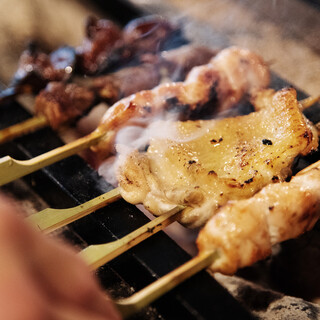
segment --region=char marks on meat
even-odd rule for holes
[[[48,120],[52,128],[56,129],[63,124],[71,121],[84,114],[85,111],[93,104],[95,96],[93,92],[87,88],[74,84],[67,84],[60,82],[50,82],[45,89],[40,92],[36,98],[35,105],[35,113],[44,115]]]
[[[142,90],[146,90],[151,89],[160,83],[163,76],[169,78],[173,81],[179,79],[184,79],[187,74],[193,67],[208,63],[211,58],[215,55],[215,51],[203,46],[197,46],[187,45],[180,48],[162,52],[157,55],[152,54],[144,58],[145,62],[137,66],[124,68],[114,73],[107,75],[93,78],[93,82],[92,87],[100,97],[110,103],[114,103],[120,99]]]
[[[272,101],[268,106],[258,111],[245,116],[215,120],[206,120],[179,122],[160,122],[159,127],[164,137],[150,139],[150,145],[146,153],[133,152],[123,156],[118,172],[118,179],[123,198],[133,204],[143,203],[146,208],[156,215],[160,215],[176,205],[186,205],[190,208],[181,215],[180,222],[189,227],[198,227],[202,225],[222,206],[230,199],[241,199],[250,197],[266,185],[274,182],[283,181],[289,176],[292,163],[298,155],[304,155],[317,148],[318,144],[317,132],[301,112],[294,89],[285,89],[274,94]],[[263,143],[267,140],[273,143]]]
[[[211,251],[218,251],[218,257],[211,266],[212,271],[228,274],[232,274],[239,268],[251,265],[255,262],[264,258],[271,254],[272,245],[298,236],[311,229],[319,218],[320,210],[320,165],[318,161],[317,166],[293,177],[291,181],[268,185],[252,197],[248,199],[230,202],[209,220],[198,236],[197,243],[200,252]]]
[[[184,82],[179,82],[162,84],[151,90],[141,91],[114,104],[106,113],[97,130],[99,131],[108,132],[107,138],[92,149],[97,155],[98,159],[105,159],[111,152],[116,134],[121,128],[139,120],[143,120],[142,123],[150,122],[160,118],[164,119],[169,118],[177,119],[186,112],[191,116],[203,110],[204,105],[211,115],[229,108],[237,103],[245,94],[252,95],[256,90],[260,90],[268,86],[270,78],[269,71],[267,67],[260,57],[248,50],[233,47],[223,50],[206,65],[196,67],[191,70]],[[245,68],[243,61],[246,61]],[[174,115],[169,111],[174,111]]]

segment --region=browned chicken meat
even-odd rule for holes
[[[63,124],[72,120],[80,116],[93,104],[95,97],[93,92],[87,88],[79,86],[75,84],[65,84],[61,82],[52,82],[47,85],[46,89],[41,91],[36,98],[35,105],[35,112],[38,114],[44,115],[48,120],[52,128],[56,129]]]
[[[193,63],[201,64],[209,61],[215,52],[209,48],[198,46],[188,46],[166,53],[169,57],[168,60],[156,55],[157,63],[153,64],[144,64],[134,67],[124,68],[110,75],[93,78],[93,82],[90,86],[86,87],[74,84],[69,84],[53,82],[40,92],[36,99],[35,113],[45,115],[53,129],[57,129],[61,125],[71,121],[85,113],[95,100],[95,93],[109,101],[114,101],[138,91],[145,89],[152,88],[158,84],[162,77],[162,71],[166,71],[168,76],[173,72],[174,64],[179,62],[172,61],[176,55],[191,57],[200,53],[202,54],[202,58],[195,58],[190,61],[184,59],[181,63],[176,65],[176,70],[187,70],[194,66]],[[182,77],[183,71],[179,72]]]
[[[118,171],[118,179],[122,195],[125,200],[134,204],[143,203],[146,208],[156,215],[160,215],[178,204],[187,205],[190,209],[185,211],[180,218],[180,222],[189,227],[198,227],[204,224],[222,206],[229,200],[249,198],[263,187],[271,183],[282,181],[290,175],[290,168],[295,158],[299,155],[304,155],[317,148],[318,144],[318,139],[316,130],[301,113],[294,89],[285,89],[274,94],[271,103],[261,110],[245,116],[215,120],[210,120],[178,122],[161,122],[159,126],[162,137],[151,139],[149,148],[146,153],[140,153],[136,151],[124,155]]]
[[[268,185],[251,198],[237,201],[231,201],[225,206],[212,218],[208,222],[200,232],[197,242],[200,252],[209,251],[217,251],[218,257],[211,266],[212,271],[228,274],[232,274],[239,268],[251,265],[255,262],[266,257],[271,254],[271,249],[274,244],[296,237],[311,229],[319,218],[320,212],[320,161],[316,166],[293,177],[291,181]]]
[[[120,99],[142,90],[146,90],[151,89],[160,83],[163,76],[169,78],[171,81],[184,79],[187,74],[193,67],[207,63],[215,55],[216,51],[203,46],[197,46],[187,45],[177,49],[162,52],[158,55],[148,55],[148,61],[138,66],[124,68],[114,73],[105,76],[101,76],[93,78],[92,88],[101,98],[105,99],[110,103],[114,103]]]
[[[248,50],[233,47],[223,50],[206,65],[193,68],[184,82],[168,83],[160,85],[152,90],[139,92],[124,99],[113,105],[105,114],[97,130],[107,133],[106,139],[96,146],[92,147],[98,158],[103,159],[111,152],[116,134],[121,128],[141,120],[144,125],[154,119],[164,118],[183,119],[189,119],[195,117],[204,110],[206,114],[213,114],[227,109],[234,105],[242,98],[246,95],[251,95],[255,92],[268,86],[270,78],[269,70],[261,58]]]

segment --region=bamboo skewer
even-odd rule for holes
[[[179,205],[171,210],[158,217],[124,237],[123,238],[109,243],[96,245],[91,245],[80,252],[80,256],[85,260],[92,270],[94,270],[118,256],[149,237],[154,234],[163,229],[170,224],[175,221],[179,212],[180,212],[187,207]]]
[[[33,132],[41,128],[48,126],[49,124],[48,120],[43,115],[39,115],[17,124],[11,126],[7,128],[0,130],[0,144],[21,136],[25,134]],[[309,97],[304,99],[300,101],[303,110],[308,108],[320,101],[320,96],[315,97]]]
[[[215,251],[207,251],[200,254],[186,263],[156,281],[128,298],[115,301],[115,304],[118,308],[124,318],[128,317],[133,314],[139,311],[151,303],[158,298],[177,286],[177,285],[181,283],[198,272],[208,267],[212,264],[214,260],[218,258],[218,253]]]
[[[320,101],[320,94],[319,96],[313,97],[312,96],[299,101],[299,102],[302,106],[302,110],[304,110],[312,106],[318,102]]]
[[[0,186],[19,178],[58,161],[68,157],[97,143],[107,134],[97,131],[93,131],[92,133],[86,136],[61,147],[55,149],[43,154],[33,158],[29,160],[22,161],[13,159],[9,156],[6,156],[0,159]]]
[[[29,160],[22,161],[14,159],[9,156],[6,156],[0,159],[0,186],[49,165],[54,163],[65,158],[74,154],[79,151],[83,150],[97,143],[101,139],[109,134],[96,130],[90,134],[84,137],[70,143],[66,145],[55,149]],[[320,100],[320,96],[315,98],[308,98],[300,101],[303,110],[316,102]],[[39,121],[39,126],[42,121],[46,121],[44,119]]]
[[[48,126],[49,122],[48,122],[47,118],[42,115],[34,117],[33,117],[27,120],[11,126],[2,130],[0,130],[0,143],[3,143],[11,140],[17,137],[19,137],[25,134],[33,132],[44,127]]]
[[[111,203],[116,201],[121,198],[119,188],[116,188],[87,202],[75,207],[66,209],[58,209],[48,208],[41,211],[37,213],[31,215],[27,218],[32,224],[36,226],[45,233],[51,232],[76,220],[81,218]]]

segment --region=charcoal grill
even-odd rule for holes
[[[160,232],[99,269],[97,273],[103,286],[110,294],[115,299],[129,296],[190,259],[189,255],[164,233]],[[136,319],[249,319],[254,317],[246,310],[211,276],[207,272],[202,271],[157,301],[140,313],[131,318]],[[53,208],[63,208],[70,207],[80,204],[106,192],[113,188],[78,156],[73,156],[23,178],[24,182]],[[80,220],[73,223],[63,231],[63,236],[70,242],[77,246],[82,247],[92,244],[104,243],[118,239],[148,222],[148,218],[134,206],[120,200]],[[48,127],[37,132],[0,146],[0,156],[10,155],[21,160],[31,158],[62,145],[60,138]],[[121,0],[109,2],[105,1],[96,1],[97,5],[108,12],[108,16],[123,24],[134,18],[142,16],[144,12],[130,4]],[[31,116],[20,104],[14,101],[10,101],[1,106],[0,130],[26,119]],[[288,84],[273,74],[272,87],[280,89]],[[175,46],[184,43],[186,39],[182,38],[168,45]],[[13,189],[13,183],[2,188]],[[300,91],[299,98],[305,98],[304,94]]]

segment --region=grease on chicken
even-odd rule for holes
[[[114,103],[120,99],[142,90],[146,90],[151,89],[160,83],[163,76],[167,77],[174,81],[184,79],[186,75],[193,67],[207,63],[216,53],[215,51],[203,46],[187,45],[180,48],[162,52],[158,55],[150,54],[145,58],[145,62],[137,66],[124,68],[114,73],[107,75],[93,78],[92,88],[96,91],[101,98],[105,99],[110,103]]]
[[[151,139],[147,152],[143,154],[136,151],[123,156],[117,175],[123,198],[130,203],[143,203],[146,208],[156,215],[160,215],[178,204],[189,206],[192,210],[186,211],[180,218],[180,222],[189,227],[198,227],[202,225],[222,206],[229,200],[249,198],[263,187],[270,183],[282,181],[290,175],[290,168],[295,158],[299,155],[304,155],[317,148],[318,144],[317,132],[300,111],[295,89],[285,89],[274,94],[271,104],[265,108],[245,116],[216,120],[177,122],[160,122],[159,127],[165,137]]]
[[[247,266],[270,255],[272,245],[298,236],[311,229],[319,218],[320,210],[320,161],[316,167],[293,177],[291,181],[268,185],[252,197],[248,199],[237,201],[231,201],[212,217],[200,232],[197,241],[199,251],[217,250],[220,256],[211,264],[211,269],[215,272],[220,272],[226,274],[232,274],[239,268]]]
[[[98,158],[103,159],[111,152],[116,134],[121,128],[139,120],[142,120],[143,125],[150,121],[161,118],[186,119],[194,118],[205,112],[207,116],[229,108],[237,103],[246,94],[251,95],[257,90],[267,87],[269,83],[270,77],[268,68],[260,57],[248,50],[232,47],[222,51],[206,65],[193,68],[188,75],[185,82],[179,82],[160,85],[152,90],[139,92],[116,103],[107,111],[100,124],[97,130],[99,131],[108,132],[107,138],[92,148]]]
[[[63,124],[71,121],[84,114],[94,102],[95,96],[93,92],[89,89],[72,83],[70,84],[66,84],[62,82],[50,82],[37,96],[35,102],[35,113],[44,115],[48,120],[52,128],[56,129]]]

